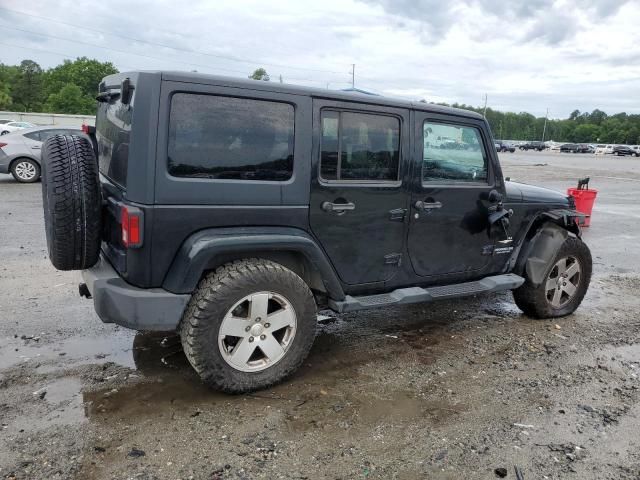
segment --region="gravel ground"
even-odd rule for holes
[[[504,174],[518,180],[563,190],[588,174],[599,194],[591,228],[584,234],[595,259],[593,283],[581,308],[572,316],[555,321],[537,321],[521,315],[507,294],[345,315],[323,323],[312,353],[302,369],[283,385],[251,395],[227,396],[204,389],[186,362],[177,338],[171,334],[140,334],[99,322],[90,302],[77,297],[78,272],[57,272],[46,258],[39,185],[20,185],[0,174],[0,444],[0,479],[352,479],[356,478],[443,479],[516,477],[518,469],[525,479],[640,479],[640,298],[640,215],[636,206],[640,185],[640,159],[533,153],[502,154]]]

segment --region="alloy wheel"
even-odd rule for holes
[[[296,332],[297,321],[295,311],[291,303],[282,295],[272,292],[258,292],[246,296],[234,305],[226,314],[221,324],[219,331],[218,347],[225,361],[235,369],[246,372],[259,372],[274,365],[283,358],[291,345]]]
[[[36,168],[31,162],[23,161],[18,163],[15,167],[15,172],[16,176],[22,180],[27,181],[33,180],[36,175]]]
[[[576,257],[568,256],[557,261],[546,280],[545,291],[547,300],[552,307],[557,309],[563,307],[574,298],[580,284],[581,278],[581,269],[580,264]]]

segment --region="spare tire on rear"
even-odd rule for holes
[[[51,262],[58,270],[77,270],[89,268],[98,262],[101,239],[101,198],[98,168],[95,154],[91,142],[86,138],[75,135],[55,135],[45,141],[42,151],[42,185],[44,217],[48,251]]]

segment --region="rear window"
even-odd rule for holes
[[[294,107],[288,103],[241,98],[185,93],[177,93],[172,96],[170,118],[168,152],[168,171],[172,176],[235,180],[287,181],[293,174],[294,137]]]
[[[120,103],[117,96],[109,102],[99,103],[96,119],[96,138],[98,146],[99,171],[121,187],[126,188],[127,178],[129,144],[135,95],[135,91],[128,105]]]

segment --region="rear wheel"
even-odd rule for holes
[[[592,270],[592,258],[589,249],[580,239],[569,236],[561,247],[545,273],[543,282],[535,287],[528,278],[522,286],[513,291],[514,299],[517,306],[527,315],[536,318],[549,318],[566,316],[574,312],[583,300],[589,286]]]
[[[226,264],[202,279],[186,310],[181,323],[180,332],[182,344],[187,358],[204,382],[216,389],[231,393],[240,393],[265,388],[279,382],[298,368],[306,357],[314,341],[316,329],[316,305],[310,289],[298,275],[277,263],[261,259],[247,259]]]
[[[25,158],[21,158],[14,161],[11,166],[11,173],[16,181],[23,183],[32,183],[36,182],[40,179],[41,169],[38,163],[31,159]]]

